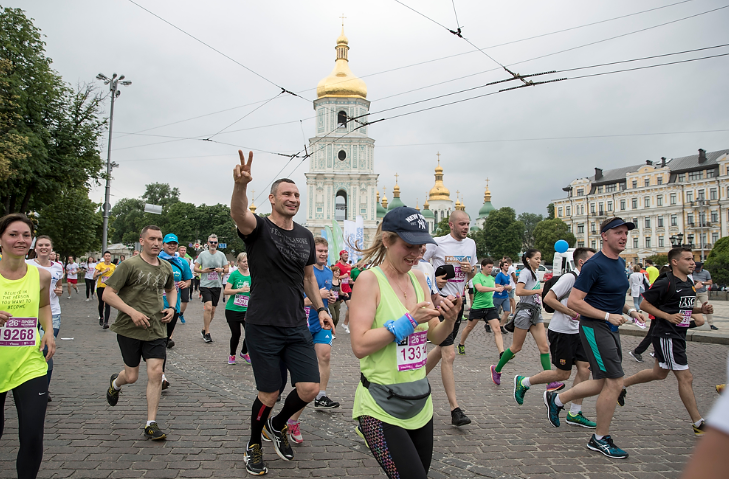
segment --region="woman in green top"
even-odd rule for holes
[[[242,335],[241,330],[245,328],[245,318],[248,307],[248,302],[250,295],[251,278],[246,253],[240,253],[237,258],[237,264],[238,268],[229,276],[225,285],[224,295],[230,296],[226,304],[225,314],[227,322],[231,331],[230,348],[230,353],[228,359],[228,364],[235,364],[236,356],[236,351]],[[244,338],[242,349],[240,353],[241,358],[250,364],[250,358],[247,351],[247,346]]]
[[[24,262],[31,245],[33,223],[23,214],[10,214],[0,219],[0,243],[3,253],[0,265],[0,438],[2,437],[4,422],[4,406],[7,392],[12,390],[18,416],[20,443],[16,463],[18,478],[36,478],[42,461],[44,421],[47,404],[47,360],[53,356],[55,349],[50,301],[51,276],[49,272]],[[37,327],[39,322],[47,333],[40,340]],[[42,352],[47,346],[48,352],[44,359]]]
[[[373,246],[364,251],[365,261],[375,266],[361,273],[358,279],[356,294],[352,296],[350,319],[352,350],[360,361],[361,380],[355,395],[353,418],[359,419],[359,428],[375,458],[390,478],[426,478],[431,463],[433,448],[433,408],[426,376],[427,340],[439,345],[452,330],[461,307],[461,299],[437,297],[439,305],[435,308],[425,292],[430,292],[424,274],[410,269],[421,259],[425,244],[435,242],[427,232],[426,222],[416,209],[399,206],[388,213],[378,228]],[[438,316],[444,316],[445,320],[440,322]]]

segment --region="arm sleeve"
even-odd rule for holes
[[[190,280],[192,277],[192,273],[189,265],[187,261],[183,259],[181,262],[183,266],[182,275],[182,280],[185,281]]]
[[[597,279],[599,275],[599,269],[595,263],[591,264],[588,260],[588,262],[584,264],[580,273],[573,286],[573,287],[587,294]]]
[[[474,243],[472,239],[473,245],[471,257],[471,265],[474,267],[478,265],[477,252],[475,241]]]
[[[260,234],[260,233],[264,219],[255,214],[254,215],[256,222],[256,227],[249,235],[245,236],[236,228],[237,234],[245,243],[256,240]]]
[[[527,284],[529,277],[531,273],[526,267],[521,270],[521,271],[518,276],[517,282],[520,283]]]
[[[309,232],[309,238],[310,250],[308,259],[306,265],[307,266],[315,264],[316,260],[316,249],[313,235]]]

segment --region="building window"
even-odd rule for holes
[[[657,227],[659,228],[663,228],[664,226],[664,220],[663,216],[658,216],[657,219]]]
[[[611,185],[606,185],[605,190],[608,193],[617,191],[617,184],[609,184]]]
[[[645,237],[645,247],[647,248],[651,248],[651,237]]]
[[[687,191],[686,194],[686,200],[690,202],[693,201],[693,192],[691,191]]]
[[[594,235],[595,234],[597,233],[596,229],[596,225],[595,223],[591,223],[591,231]]]
[[[632,180],[632,187],[633,189],[637,188],[637,184],[638,184],[637,180]]]
[[[626,209],[626,200],[620,200],[620,207],[621,211],[627,210]]]
[[[598,205],[598,210],[600,216],[604,215],[604,203],[600,202]]]
[[[638,200],[637,198],[633,198],[632,201],[632,209],[637,209],[638,207]]]
[[[716,188],[712,188],[711,190],[710,188],[710,200],[717,200],[718,198],[718,191]]]
[[[675,194],[671,194],[670,197],[670,205],[676,205],[677,203],[677,195]]]
[[[558,207],[558,214],[557,212],[558,217],[562,217],[562,207]]]
[[[712,211],[711,214],[711,222],[714,223],[718,222],[718,217],[719,215],[717,211]]]
[[[712,233],[712,244],[714,244],[718,241],[719,237],[718,233]]]
[[[580,188],[581,189],[577,189],[577,196],[584,196],[584,189]]]
[[[639,226],[638,218],[632,218],[632,221],[635,225],[637,229]]]
[[[689,213],[688,215],[687,213],[687,222],[689,226],[694,226],[694,215],[693,213]]]
[[[663,248],[664,246],[664,238],[663,236],[659,236],[658,239],[658,246],[659,248]]]
[[[572,233],[572,226],[571,224],[567,224],[567,226],[568,232]]]
[[[607,211],[613,211],[613,203],[612,201],[608,201],[607,204]]]
[[[580,234],[584,233],[584,223],[580,223],[579,225],[578,223],[578,234]]]
[[[645,197],[644,200],[644,207],[646,208],[650,208],[650,197]]]
[[[671,215],[671,221],[670,225],[674,227],[677,226],[677,215]]]
[[[597,241],[593,240],[591,242],[591,247],[592,249],[596,249],[596,242]]]
[[[693,245],[694,243],[694,235],[690,234],[689,236],[688,234],[688,243],[689,245]]]
[[[585,244],[583,240],[579,240],[578,243],[578,247],[583,248],[584,248],[584,244]]]
[[[660,195],[658,196],[657,197],[657,206],[659,207],[663,206],[663,197],[664,196]]]
[[[633,238],[633,248],[636,249],[639,247],[639,241],[637,237],[635,238]]]
[[[705,198],[705,190],[703,189],[697,191],[697,200],[704,200]]]
[[[645,220],[645,228],[650,228],[651,226],[651,224],[650,217],[646,217]]]
[[[699,213],[699,225],[703,227],[704,226],[706,225],[706,215],[704,212],[700,212],[702,213]]]
[[[347,116],[346,112],[342,111],[338,111],[338,119],[337,123],[338,123],[337,127],[340,128],[345,128],[347,124]]]
[[[684,182],[685,180],[685,175],[683,174],[678,174],[677,177],[677,181],[680,182]]]
[[[650,179],[648,178],[647,177],[644,181],[644,185],[645,187],[649,187],[650,185]]]
[[[716,176],[716,169],[712,169],[710,170],[706,170],[707,176],[707,178],[712,178]]]
[[[596,212],[595,207],[595,203],[591,203],[590,206],[590,210],[591,214],[595,214]]]
[[[663,177],[659,176],[657,179],[657,185],[662,185],[663,183]]]
[[[571,216],[571,208],[570,206],[566,206],[566,216]]]
[[[696,180],[701,180],[703,177],[703,171],[695,171],[693,172],[689,172],[689,181]]]
[[[627,184],[628,183],[624,182],[620,184],[620,191],[625,191],[627,188]]]
[[[603,193],[603,187],[602,185],[597,187],[597,193]]]

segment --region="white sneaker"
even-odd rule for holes
[[[71,298],[70,294],[67,298],[67,299],[71,299]]]
[[[349,334],[350,332],[348,325],[343,325],[343,327],[346,333]]]
[[[88,298],[85,300],[87,302],[91,300]]]

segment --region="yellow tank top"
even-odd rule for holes
[[[25,340],[28,329],[20,331],[6,323],[5,327],[0,328],[0,393],[8,391],[30,380],[47,374],[47,366],[43,353],[39,351],[40,337],[36,328],[34,332],[35,339],[34,345],[18,346],[3,345],[2,341],[11,342],[18,340]],[[27,272],[23,278],[16,280],[8,280],[0,275],[0,310],[10,313],[15,318],[36,318],[36,322],[39,315],[40,292],[39,269],[32,265],[27,265]]]

